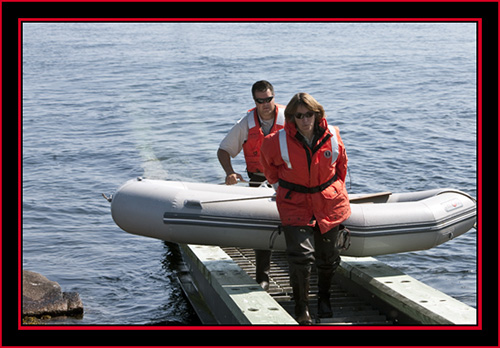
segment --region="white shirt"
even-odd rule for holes
[[[248,113],[236,123],[225,137],[221,142],[219,148],[228,152],[232,158],[236,157],[241,151],[244,143],[247,139],[249,130],[248,123],[248,117],[249,115],[253,117],[253,113]],[[268,135],[274,123],[274,118],[267,120],[262,120],[259,115],[259,118],[264,135]]]

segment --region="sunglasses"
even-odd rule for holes
[[[275,97],[273,96],[266,98],[254,98],[255,101],[260,104],[272,102],[270,101]]]
[[[298,113],[294,114],[294,117],[297,119],[303,119],[304,117],[309,118],[314,117],[316,113],[312,111],[309,111],[305,113]]]

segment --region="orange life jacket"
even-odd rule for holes
[[[315,219],[322,233],[327,232],[348,218],[351,212],[348,196],[345,186],[345,179],[347,171],[347,157],[344,146],[337,127],[328,127],[326,120],[322,119],[318,125],[324,132],[312,149],[307,146],[296,137],[297,129],[294,123],[287,122],[283,130],[265,138],[261,150],[261,160],[267,180],[272,184],[278,182],[280,183],[277,193],[277,205],[282,225],[299,226],[314,225]]]
[[[249,130],[247,139],[243,146],[243,150],[247,167],[247,171],[251,173],[262,172],[264,171],[260,162],[260,149],[264,138],[264,134],[261,128],[259,119],[255,108],[248,110],[247,117]],[[285,107],[276,103],[276,110],[274,122],[269,134],[271,134],[283,128],[285,122],[284,111]]]

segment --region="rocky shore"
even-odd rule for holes
[[[22,289],[23,293],[22,306],[22,312],[23,322],[29,324],[38,323],[37,319],[41,318],[46,319],[59,316],[83,316],[83,304],[78,293],[74,292],[63,292],[60,285],[56,282],[48,279],[44,276],[38,273],[26,270],[23,270],[23,282]]]

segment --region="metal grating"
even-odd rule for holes
[[[376,308],[359,297],[349,293],[345,290],[334,280],[331,290],[331,300],[333,312],[333,317],[324,319],[314,318],[317,311],[317,275],[313,266],[310,287],[310,312],[316,325],[392,325],[393,323],[383,314]],[[284,309],[294,316],[294,303],[291,296],[292,290],[289,283],[288,266],[285,253],[274,251],[271,258],[270,288],[268,292]],[[246,272],[255,279],[255,254],[253,249],[243,249],[232,247],[227,247],[222,249]]]

